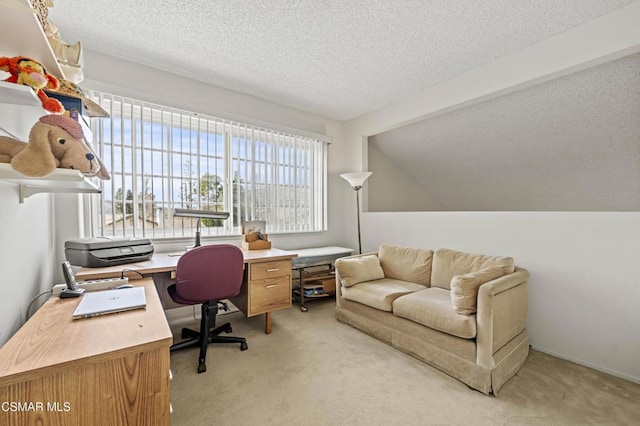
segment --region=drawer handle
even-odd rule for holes
[[[266,269],[266,272],[274,272],[279,271],[280,268],[273,268],[269,269]]]
[[[279,285],[277,284],[270,284],[272,285],[267,285],[264,287],[268,289],[271,288],[276,287]]]

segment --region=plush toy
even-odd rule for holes
[[[59,81],[53,76],[47,73],[43,66],[38,62],[32,59],[25,57],[20,56],[16,57],[0,57],[0,70],[10,73],[10,77],[6,78],[4,81],[30,86],[36,93],[41,102],[44,109],[50,112],[58,114],[64,112],[64,107],[57,99],[49,98],[43,90],[44,89],[55,91],[60,87]]]
[[[58,167],[78,170],[85,175],[91,177],[96,176],[104,180],[110,179],[109,173],[104,165],[84,139],[84,134],[79,123],[70,117],[57,115],[45,115],[31,128],[28,143],[0,135],[0,162],[11,164],[12,168],[27,176],[38,177],[46,176]]]

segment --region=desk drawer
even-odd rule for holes
[[[291,305],[291,286],[290,275],[280,277],[250,281],[251,302],[249,316],[251,316],[276,310],[289,308]]]
[[[291,276],[292,266],[290,260],[281,260],[283,261],[261,262],[250,264],[250,280],[256,280],[287,275]]]

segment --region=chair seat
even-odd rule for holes
[[[170,296],[173,301],[179,304],[191,305],[203,303],[207,301],[208,300],[188,300],[183,298],[178,295],[176,285],[174,284],[167,288],[167,290]]]

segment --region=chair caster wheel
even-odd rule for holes
[[[240,346],[242,352],[243,351],[244,351],[248,349],[248,346],[246,342],[242,342]]]
[[[230,326],[226,329],[225,330],[225,331],[227,334],[232,332],[232,327]]]
[[[309,309],[305,306],[301,306],[300,309],[302,312],[307,312],[308,310]]]
[[[183,328],[181,332],[181,338],[184,339],[188,337],[187,330]]]
[[[199,364],[197,369],[198,373],[202,373],[206,372],[206,364]]]

